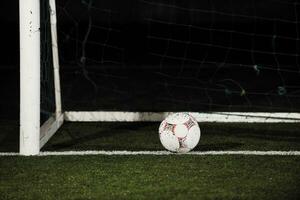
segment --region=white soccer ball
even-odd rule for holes
[[[183,153],[189,152],[191,150],[196,147],[200,139],[200,135],[201,135],[199,126],[196,120],[190,114],[186,113],[176,113],[169,115],[166,119],[161,122],[159,129],[159,134],[160,140],[163,146],[168,150],[172,152]]]

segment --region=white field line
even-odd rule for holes
[[[199,156],[220,155],[252,155],[265,156],[263,155],[270,156],[300,156],[300,151],[204,151],[202,152],[198,151],[194,151],[187,153],[183,154],[177,153],[173,153],[166,151],[67,151],[57,152],[53,151],[55,152],[41,152],[36,156],[74,156],[95,155],[121,155],[119,156],[126,155],[179,155],[195,155]],[[19,153],[7,152],[0,152],[0,156],[20,156],[20,154]]]

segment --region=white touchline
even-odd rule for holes
[[[196,155],[200,156],[209,155],[254,155],[279,156],[300,156],[300,151],[202,151],[204,152],[198,151],[194,151],[187,153],[183,154],[177,153],[173,153],[166,151],[60,151],[62,152],[56,151],[51,152],[49,151],[44,151],[46,152],[41,152],[36,156],[66,156],[71,155],[69,156],[91,155],[144,155],[183,155],[181,156],[188,155]],[[20,156],[20,154],[19,153],[9,152],[0,152],[0,156]]]

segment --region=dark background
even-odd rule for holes
[[[290,20],[296,20],[295,11],[300,8],[296,0],[249,0],[245,1],[229,0],[220,1],[212,0],[199,1],[193,0],[188,1],[152,1],[158,3],[171,3],[182,7],[191,8],[199,8],[207,11],[211,10],[223,12],[231,12],[237,15],[254,15],[262,17],[283,19]],[[149,11],[149,6],[137,0],[126,1],[120,0],[103,0],[105,1],[94,0],[93,5],[104,9],[109,8],[118,12],[118,15],[113,23],[121,23],[124,34],[129,46],[140,45],[136,42],[131,42],[141,38],[136,38],[145,24],[142,17],[146,17]],[[1,67],[18,67],[19,52],[18,19],[18,0],[6,1],[1,2],[2,11],[0,15],[2,45],[1,46]],[[243,17],[234,17],[234,20],[231,16],[223,17],[225,16],[214,14],[213,22],[216,27],[220,24],[231,24],[233,19],[236,27],[241,26],[241,30],[251,30],[254,21]],[[61,0],[57,2],[57,6],[65,6],[69,4],[74,4],[71,9],[73,16],[80,16],[83,8],[79,1]],[[278,29],[275,31],[280,35],[295,36],[296,23],[290,27],[285,26],[283,30],[279,25],[285,25],[277,22]],[[201,25],[205,26],[212,23],[212,14],[208,13],[193,19],[195,24]],[[168,8],[156,6],[155,15],[159,16],[166,19],[170,17],[170,11]],[[261,25],[257,23],[257,32],[272,32],[266,21]],[[105,19],[102,12],[93,12],[93,19],[105,24]],[[61,17],[59,22],[62,27],[69,22],[67,18]],[[178,18],[186,18],[187,16],[179,12],[172,14]],[[81,23],[86,22],[81,17]],[[132,50],[137,49],[132,47]]]
[[[175,0],[164,1],[156,0],[147,1],[137,0],[126,1],[122,0],[96,0],[92,1],[84,0],[58,0],[57,5],[58,9],[58,32],[64,105],[64,109],[93,110],[122,110],[145,111],[181,110],[212,111],[218,110],[231,111],[299,111],[299,71],[299,3],[294,0],[225,0],[221,1],[213,0],[200,1],[196,0],[185,1]],[[2,13],[0,13],[1,33],[0,89],[2,96],[0,103],[0,118],[18,118],[19,90],[19,49],[18,0],[1,2]],[[45,95],[43,98],[51,101],[51,97]],[[89,34],[89,22],[93,23]],[[86,36],[88,36],[88,42],[83,45]],[[181,26],[180,24],[193,26]]]

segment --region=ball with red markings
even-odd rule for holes
[[[163,146],[168,150],[172,152],[185,153],[190,151],[197,146],[200,139],[201,132],[198,124],[194,117],[187,113],[176,113],[169,115],[166,119],[161,122],[159,129],[159,134],[160,140]]]

